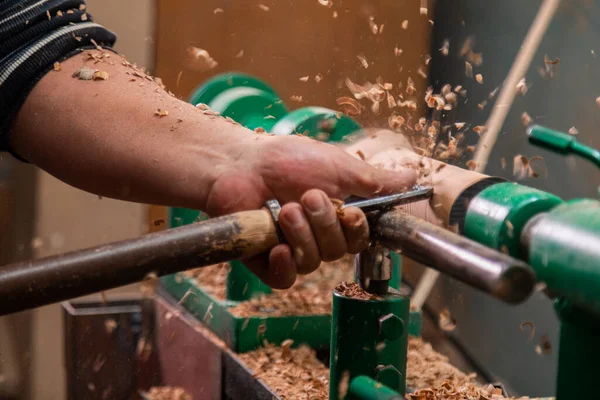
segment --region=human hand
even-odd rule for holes
[[[348,253],[357,253],[367,247],[369,236],[368,225],[364,215],[360,209],[351,207],[344,209],[343,213],[338,213],[330,198],[342,199],[349,195],[368,197],[404,191],[415,183],[416,175],[413,169],[400,169],[396,171],[377,169],[353,157],[339,147],[298,136],[277,136],[257,135],[242,143],[243,150],[232,164],[222,168],[208,195],[206,210],[211,215],[220,215],[262,207],[267,200],[277,198],[282,205],[279,221],[281,228],[289,244],[281,244],[272,249],[270,253],[243,261],[247,266],[267,284],[274,288],[288,288],[294,283],[297,274],[306,274],[316,270],[322,261],[332,261]]]

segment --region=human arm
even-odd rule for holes
[[[14,122],[10,137],[13,151],[71,185],[100,195],[132,201],[202,209],[212,215],[220,215],[241,210],[259,208],[270,198],[278,198],[282,204],[281,224],[291,246],[280,246],[271,252],[271,262],[251,262],[251,268],[266,282],[275,287],[286,287],[292,283],[296,272],[305,273],[315,269],[320,261],[337,258],[347,251],[356,252],[365,247],[368,232],[362,213],[349,209],[339,221],[331,203],[325,202],[320,211],[310,212],[308,205],[311,199],[327,196],[341,198],[349,194],[365,196],[402,190],[411,184],[414,177],[410,170],[396,174],[372,168],[346,154],[342,149],[301,137],[277,137],[257,134],[221,118],[205,114],[196,108],[169,95],[153,81],[135,76],[131,67],[124,64],[119,56],[112,54],[98,64],[80,54],[61,63],[61,71],[50,71],[33,89]],[[72,73],[83,66],[108,72],[109,80],[83,81],[72,77]],[[154,114],[158,109],[169,111],[164,118]],[[293,214],[299,215],[300,223],[294,223]],[[315,188],[323,191],[304,193]]]

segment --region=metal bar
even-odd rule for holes
[[[527,299],[534,289],[535,276],[532,270],[527,264],[464,237],[400,211],[393,211],[382,214],[371,224],[373,239],[392,250],[400,251],[406,256],[459,280],[508,303],[520,303]]]
[[[0,315],[21,311],[141,281],[151,273],[161,276],[194,268],[247,257],[265,252],[278,244],[275,226],[268,212],[264,210],[243,212],[144,236],[98,247],[16,264],[0,267]]]
[[[342,208],[343,209],[349,207],[358,207],[365,213],[384,210],[396,206],[430,198],[433,193],[432,187],[416,186],[407,192],[368,199],[353,197],[348,198]]]

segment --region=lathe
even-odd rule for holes
[[[562,200],[552,194],[501,179],[469,172],[444,164],[444,168],[433,168],[440,174],[405,193],[371,199],[347,199],[345,204],[362,208],[369,218],[372,244],[355,259],[355,281],[368,296],[354,296],[341,289],[333,291],[333,315],[272,316],[240,317],[230,311],[235,305],[271,291],[238,260],[262,253],[284,240],[277,229],[278,202],[272,200],[265,209],[209,219],[196,210],[171,209],[169,230],[100,247],[3,267],[0,273],[0,314],[7,314],[143,280],[150,274],[161,277],[163,298],[170,297],[226,344],[223,376],[235,375],[235,385],[224,378],[224,398],[272,398],[276,394],[256,381],[230,352],[245,353],[267,343],[279,344],[288,340],[330,353],[329,399],[402,399],[409,388],[405,384],[408,335],[420,335],[421,311],[410,309],[410,300],[401,290],[401,257],[406,257],[426,265],[508,303],[517,304],[525,301],[534,290],[543,290],[552,297],[561,323],[556,397],[561,400],[598,398],[595,379],[599,372],[600,343],[600,202],[594,199]],[[224,74],[206,83],[195,92],[190,101],[203,104],[251,129],[261,128],[275,135],[303,134],[319,140],[338,142],[362,129],[353,119],[326,108],[308,107],[289,112],[275,91],[262,81],[240,74]],[[528,131],[531,142],[564,153],[578,154],[600,165],[600,152],[580,144],[572,136],[534,125]],[[220,300],[198,286],[193,279],[179,272],[222,262],[232,262],[227,279],[225,300]],[[432,205],[446,229],[418,217],[414,211],[416,204]],[[448,181],[457,173],[468,176],[464,183],[449,189],[437,184],[435,179]]]

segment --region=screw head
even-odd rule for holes
[[[398,390],[400,388],[402,381],[402,376],[401,372],[392,365],[378,365],[376,368],[376,380],[382,384],[394,390]]]
[[[395,315],[390,313],[379,318],[379,333],[384,337],[389,340],[395,340],[401,337],[405,331],[404,327],[404,323],[401,318]]]

